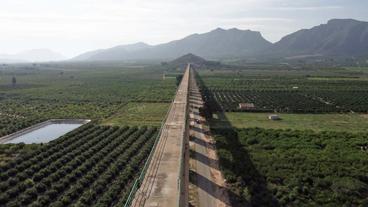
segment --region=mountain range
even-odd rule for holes
[[[182,39],[173,41],[163,44],[153,46],[140,42],[135,44],[118,46],[109,49],[92,51],[85,53],[74,58],[74,60],[115,60],[164,59],[171,59],[186,54],[191,53],[208,58],[227,58],[236,56],[241,57],[250,55],[255,52],[259,52],[271,46],[272,44],[263,38],[260,33],[248,30],[241,30],[235,29],[226,30],[219,28],[210,32],[202,34],[193,34]]]
[[[312,55],[335,56],[368,56],[368,22],[359,21],[351,19],[333,19],[324,24],[308,29],[301,30],[286,36],[272,46],[272,52],[275,54],[286,55]]]
[[[118,61],[141,60],[171,60],[189,53],[211,60],[257,58],[261,59],[274,58],[280,58],[333,56],[348,57],[368,57],[368,22],[360,21],[352,19],[333,19],[324,24],[319,25],[308,29],[303,29],[287,35],[277,42],[272,43],[263,38],[260,32],[248,30],[242,30],[235,28],[226,30],[219,28],[203,34],[193,34],[181,39],[162,44],[154,45],[150,45],[143,42],[139,42],[134,44],[120,45],[112,48],[89,51],[71,59],[73,61]],[[0,62],[14,63],[15,62],[35,62],[58,61],[66,59],[60,54],[47,49],[36,49],[26,51],[16,54],[0,54]]]
[[[350,19],[333,19],[324,24],[308,29],[303,29],[286,36],[276,43],[272,43],[263,38],[260,32],[248,30],[240,30],[235,28],[227,30],[219,28],[203,34],[193,34],[181,39],[158,45],[149,45],[143,42],[127,45],[121,45],[116,47],[88,52],[80,55],[72,59],[74,61],[106,61],[129,60],[148,60],[152,59],[165,60],[173,59],[180,56],[190,53],[203,57],[203,58],[216,60],[230,58],[263,57],[317,56],[368,56],[368,22],[366,22]]]

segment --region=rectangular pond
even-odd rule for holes
[[[59,137],[89,122],[91,120],[48,120],[50,121],[43,122],[30,127],[10,135],[1,138],[0,143],[8,144],[9,143],[23,143],[27,144],[38,143],[46,143]]]

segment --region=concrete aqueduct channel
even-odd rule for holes
[[[189,63],[185,72],[176,94],[175,98],[171,105],[165,122],[162,127],[160,136],[153,153],[143,180],[135,194],[134,198],[130,206],[135,207],[140,207],[142,206],[151,207],[166,206],[164,207],[188,206],[189,160],[189,117],[188,113],[189,102],[188,102],[190,86],[189,82],[192,72]]]

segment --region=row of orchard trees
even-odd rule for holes
[[[37,150],[16,159],[1,168],[0,181],[0,203],[10,206],[67,206],[71,205],[86,206],[96,205],[109,206],[123,203],[133,179],[138,175],[141,166],[147,157],[154,142],[157,128],[118,127],[100,126],[88,124],[70,133],[63,137],[53,141]]]
[[[270,112],[275,111],[282,112],[305,113],[315,113],[338,112],[348,112],[352,111],[359,112],[368,112],[368,97],[366,92],[358,91],[347,91],[343,92],[339,91],[281,91],[277,90],[273,91],[269,90],[265,91],[249,90],[212,89],[207,89],[202,92],[207,98],[208,105],[212,105],[213,111],[239,111],[262,112]],[[250,103],[254,104],[254,108],[239,108],[239,103]]]
[[[368,202],[367,196],[368,190],[368,162],[367,151],[360,146],[368,146],[368,133],[354,133],[327,131],[323,132],[316,132],[309,130],[282,130],[255,128],[234,129],[230,128],[212,129],[215,136],[220,165],[225,177],[233,192],[238,192],[232,196],[238,202],[250,203],[254,206],[366,206]]]

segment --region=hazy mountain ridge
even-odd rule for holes
[[[368,22],[364,22],[351,19],[332,19],[326,24],[322,24],[313,28],[300,30],[284,37],[278,42],[273,45],[272,53],[282,55],[325,55],[350,56],[355,56],[368,55]]]
[[[263,38],[260,33],[248,30],[231,29],[227,30],[218,28],[207,33],[201,34],[193,34],[186,37],[185,38],[154,46],[147,45],[136,50],[127,50],[125,45],[103,50],[85,59],[79,58],[84,56],[83,54],[72,60],[118,60],[141,59],[170,59],[190,53],[193,53],[199,56],[206,58],[242,57],[245,56],[250,55],[255,52],[259,52],[271,46],[272,44]]]
[[[179,40],[175,40],[167,43],[152,46],[141,42],[135,44],[118,46],[113,48],[88,52],[78,56],[72,60],[82,61],[117,60],[141,60],[158,59],[164,60],[173,59],[184,55],[190,53],[209,59],[239,58],[256,57],[279,57],[302,56],[364,56],[368,55],[368,22],[366,22],[350,19],[333,19],[324,24],[308,29],[303,29],[288,35],[284,37],[279,41],[273,44],[263,38],[260,32],[245,30],[240,30],[235,28],[226,30],[219,28],[203,34],[193,34]]]
[[[84,53],[73,58],[73,60],[82,60],[80,61],[92,59],[95,60],[119,60],[122,56],[126,56],[130,53],[132,52],[136,52],[141,50],[150,48],[151,46],[147,44],[142,42],[138,42],[133,44],[121,45],[107,49],[101,49]]]

